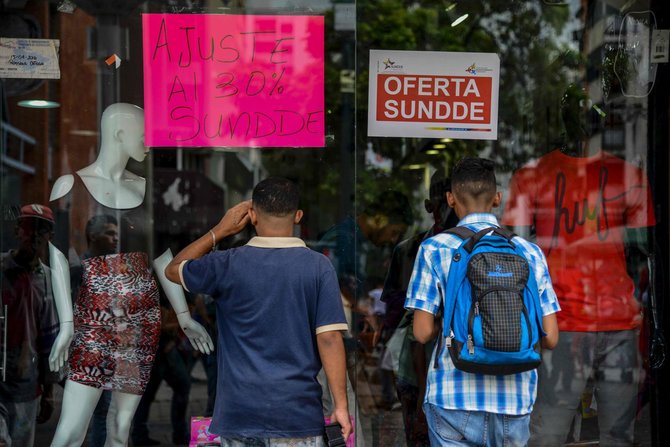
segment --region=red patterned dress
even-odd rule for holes
[[[77,174],[72,192],[74,200],[85,196],[89,199],[88,209],[92,211],[93,216],[109,215],[118,223],[120,252],[102,256],[89,257],[82,260],[80,269],[73,269],[73,287],[75,291],[74,322],[74,337],[70,349],[68,379],[92,387],[140,395],[144,392],[150,376],[160,334],[160,312],[158,287],[151,272],[146,249],[148,216],[141,206],[127,211],[105,207],[94,200]]]

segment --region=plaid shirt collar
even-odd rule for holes
[[[476,224],[489,224],[493,226],[500,226],[496,217],[491,213],[471,213],[464,217],[459,221],[458,226],[468,226]]]

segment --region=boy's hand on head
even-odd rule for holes
[[[219,238],[222,238],[234,234],[236,234],[243,230],[250,220],[248,211],[251,207],[251,200],[247,200],[236,205],[228,210],[220,221],[213,230]]]

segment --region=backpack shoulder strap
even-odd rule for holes
[[[451,234],[456,236],[463,240],[469,239],[471,237],[475,234],[475,232],[463,226],[457,226],[451,228],[444,231],[444,233]]]
[[[467,242],[464,246],[464,249],[469,253],[471,253],[475,246],[482,238],[490,233],[497,235],[505,239],[513,249],[516,245],[511,241],[515,237],[514,233],[506,229],[499,227],[491,226],[483,229],[474,234]]]
[[[443,293],[444,303],[442,319],[442,336],[438,336],[437,345],[434,362],[434,368],[438,368],[438,362],[444,340],[450,335],[451,329],[450,323],[455,305],[454,300],[448,301],[446,298],[447,292],[445,283],[442,293]],[[471,239],[476,233],[468,228],[463,226],[456,226],[443,231],[443,233],[454,235],[464,241]],[[453,264],[449,272],[449,278],[452,278],[455,270]],[[450,282],[448,278],[447,283]]]
[[[506,238],[507,239],[511,242],[511,241],[516,235],[515,233],[508,229],[503,227],[495,227],[494,232],[499,235]]]

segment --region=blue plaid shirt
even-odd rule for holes
[[[455,368],[442,342],[442,349],[437,369],[430,362],[425,402],[447,409],[478,411],[511,415],[524,415],[531,412],[536,397],[537,383],[537,370],[510,375],[499,376],[468,373]],[[441,233],[423,242],[417,255],[404,306],[408,309],[417,309],[436,315],[442,306],[442,290],[445,290],[453,250],[457,249],[462,242],[460,238],[449,234]],[[561,310],[552,284],[544,254],[538,246],[519,237],[515,237],[514,242],[523,248],[538,284],[543,315],[554,313]],[[492,226],[499,226],[494,215],[487,213],[473,213],[462,219],[458,225],[476,231]]]

